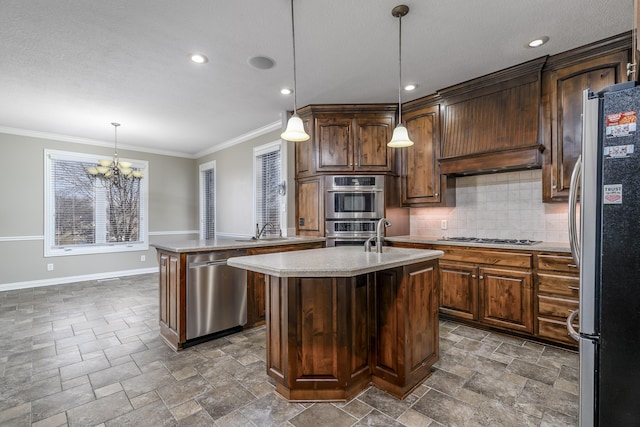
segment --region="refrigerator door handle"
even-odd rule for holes
[[[568,230],[570,247],[572,256],[575,263],[578,268],[580,267],[580,245],[578,232],[578,228],[576,222],[577,217],[576,216],[578,192],[578,186],[580,182],[582,170],[582,156],[579,156],[577,160],[571,176],[569,197],[568,210]]]
[[[566,325],[569,336],[579,343],[580,339],[580,335],[575,329],[572,324],[575,318],[578,314],[580,310],[576,310],[571,312],[566,321]]]

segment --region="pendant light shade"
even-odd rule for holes
[[[295,37],[294,12],[293,0],[291,0],[291,20],[292,30],[293,52],[293,66],[294,88],[293,92],[294,98],[294,105],[293,114],[289,119],[285,131],[281,134],[281,138],[288,141],[296,142],[309,140],[310,136],[304,131],[304,125],[301,119],[297,114],[296,107],[297,94],[296,75],[296,60]]]
[[[394,130],[391,141],[387,143],[387,146],[394,148],[399,148],[411,146],[415,143],[409,139],[409,136],[407,130],[405,126],[399,123]]]
[[[395,148],[409,147],[415,144],[410,139],[406,127],[402,124],[401,107],[402,109],[401,98],[402,66],[401,57],[402,35],[402,30],[401,23],[402,17],[406,15],[409,11],[409,7],[405,5],[400,5],[392,8],[392,15],[399,19],[399,68],[398,91],[398,101],[399,107],[398,124],[394,130],[391,141],[386,144],[390,147]]]
[[[305,141],[311,137],[305,132],[303,123],[301,118],[296,114],[294,114],[289,118],[286,129],[281,135],[281,138],[285,140],[294,142]]]

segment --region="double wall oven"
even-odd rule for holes
[[[384,194],[384,176],[378,175],[350,175],[348,176],[333,176],[329,177],[325,199],[326,237],[327,246],[363,245],[368,238],[375,236],[377,221],[384,216],[385,201]]]

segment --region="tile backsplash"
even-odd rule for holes
[[[452,208],[412,208],[410,218],[410,234],[415,235],[449,237],[455,236],[509,238],[539,240],[550,242],[568,242],[567,219],[567,203],[542,203],[541,169],[516,172],[509,172],[456,178],[456,206]],[[447,230],[441,230],[442,219],[447,221]]]

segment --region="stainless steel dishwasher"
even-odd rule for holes
[[[247,312],[247,271],[227,266],[227,258],[246,255],[246,250],[229,250],[187,255],[186,317],[186,339],[189,340],[246,324]]]

